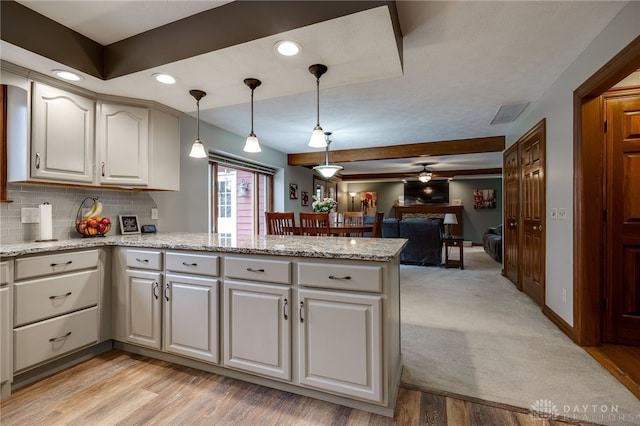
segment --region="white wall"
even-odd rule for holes
[[[640,34],[640,2],[630,2],[569,67],[540,99],[532,104],[515,124],[507,136],[507,146],[512,145],[527,131],[542,119],[546,117],[546,141],[547,145],[546,164],[547,205],[546,258],[546,304],[569,324],[573,325],[573,156],[573,92],[608,61]],[[550,220],[549,209],[553,207],[566,208],[568,220]],[[562,298],[562,289],[566,290],[566,304]]]

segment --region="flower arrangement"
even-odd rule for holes
[[[314,196],[313,197],[312,207],[314,212],[319,212],[323,213],[328,212],[334,212],[337,207],[337,202],[332,198],[321,198]]]

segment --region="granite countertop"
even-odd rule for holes
[[[0,257],[8,257],[56,251],[106,246],[120,246],[190,250],[229,253],[260,254],[281,256],[374,261],[389,261],[398,256],[407,243],[406,239],[388,238],[313,237],[309,236],[265,236],[261,235],[241,236],[235,239],[223,238],[218,234],[198,233],[159,233],[157,234],[146,234],[73,239],[50,242],[35,242],[5,245],[0,246]]]

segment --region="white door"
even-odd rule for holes
[[[299,382],[304,385],[371,401],[381,402],[384,396],[382,380],[381,347],[382,338],[381,331],[381,296],[375,296],[327,291],[320,291],[301,289],[298,293],[298,328],[299,346],[298,350]]]
[[[161,342],[162,276],[161,272],[147,272],[135,270],[126,270],[126,282],[125,310],[126,314],[125,323],[126,340],[129,342],[161,350]]]
[[[218,209],[218,215],[217,220],[218,228],[216,232],[228,238],[235,237],[237,233],[236,204],[236,171],[220,171],[218,174],[218,201],[217,205]]]
[[[229,280],[224,281],[224,365],[268,376],[286,380],[291,380],[290,353],[291,318],[290,309],[290,288],[285,286],[247,283]]]
[[[148,152],[149,110],[145,108],[111,104],[99,104],[98,133],[98,177],[101,184],[147,185],[148,181],[149,156]]]
[[[171,352],[214,363],[219,363],[218,330],[218,319],[219,281],[215,279],[173,274],[167,274],[163,294],[165,307],[164,316],[164,332],[165,350]]]
[[[32,114],[32,132],[31,176],[35,178],[44,179],[92,183],[94,179],[93,159],[94,153],[94,101],[68,92],[37,83],[33,83]]]

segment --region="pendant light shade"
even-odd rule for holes
[[[199,134],[199,126],[200,122],[199,115],[199,103],[200,99],[207,95],[203,90],[190,90],[190,94],[196,99],[197,111],[197,136],[192,146],[189,156],[195,158],[207,158],[208,156],[204,146],[200,139]]]
[[[426,170],[426,164],[423,164],[423,171],[421,171],[418,177],[419,181],[423,183],[425,183],[429,182],[432,178],[432,173]]]
[[[253,109],[254,89],[261,85],[261,81],[257,79],[253,78],[248,78],[243,81],[251,90],[251,129],[250,133],[247,138],[243,150],[245,152],[254,153],[261,152],[261,148],[257,137],[254,133],[253,126],[253,115],[254,117]]]
[[[329,149],[331,141],[329,138],[332,132],[324,132],[323,135],[323,141],[326,135],[325,146],[325,163],[317,166],[313,168],[313,169],[321,174],[325,178],[330,178],[334,176],[337,172],[343,169],[343,167],[338,165],[332,164],[329,163]]]
[[[308,146],[315,148],[323,148],[327,146],[323,129],[320,125],[319,114],[319,80],[322,75],[327,72],[328,69],[327,66],[320,64],[314,64],[309,67],[309,72],[316,77],[317,95],[317,123],[312,133]]]

